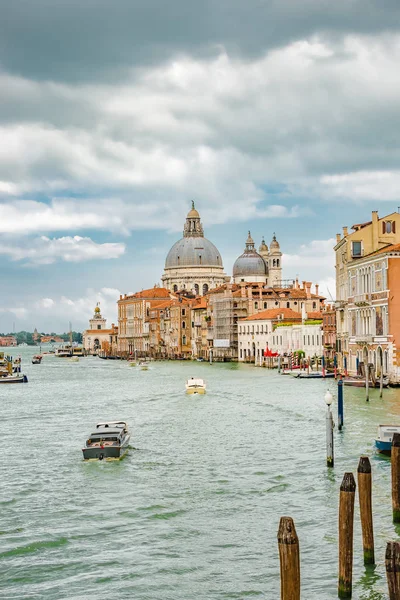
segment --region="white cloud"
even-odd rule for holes
[[[80,200],[55,199],[50,203],[9,201],[0,208],[0,231],[23,232],[94,228],[126,231],[151,227],[173,228],[176,216],[193,196],[200,200],[205,221],[218,223],[255,217],[295,217],[301,210],[293,199],[302,191],[315,198],[344,197],[358,199],[391,200],[400,192],[399,160],[400,152],[392,129],[400,114],[400,84],[397,73],[400,56],[400,34],[370,37],[351,35],[340,38],[311,37],[268,51],[265,55],[246,60],[231,57],[222,49],[219,57],[198,59],[182,55],[163,65],[133,72],[124,85],[78,84],[72,85],[37,82],[3,73],[0,88],[4,90],[0,106],[8,116],[0,128],[0,190],[6,198],[38,192],[57,197],[67,189],[79,191]],[[277,182],[285,185],[279,193],[267,191]],[[23,113],[14,98],[24,95]],[[86,198],[98,194],[100,202]]]
[[[50,264],[60,260],[66,262],[80,262],[97,259],[108,259],[117,258],[125,252],[125,245],[120,243],[109,243],[99,244],[90,239],[77,236],[72,237],[50,238],[44,236],[31,240],[24,245],[17,246],[11,242],[7,241],[0,242],[0,254],[10,256],[12,260],[17,261],[26,260],[28,264]]]
[[[304,280],[311,281],[315,284],[319,284],[319,293],[325,296],[329,302],[335,297],[336,286],[335,279],[335,256],[333,250],[335,243],[335,239],[331,238],[326,240],[313,240],[307,244],[300,245],[298,253],[294,254],[283,254],[282,261],[285,277],[294,278],[298,275]]]

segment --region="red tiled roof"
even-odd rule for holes
[[[148,299],[159,298],[170,298],[170,292],[166,288],[154,287],[153,288],[142,290],[126,297],[121,299],[124,300],[130,298],[144,298]]]
[[[400,244],[392,244],[379,250],[375,252],[375,254],[379,254],[389,252],[399,252],[400,250]]]
[[[314,312],[309,312],[307,313],[307,317],[308,319],[317,320],[321,320],[323,319],[323,315],[322,312],[318,311]]]
[[[302,321],[301,313],[296,312],[289,308],[277,308],[275,309],[267,309],[256,314],[247,317],[240,320],[242,321],[265,320],[274,320],[278,319],[282,314],[282,320],[291,320]]]

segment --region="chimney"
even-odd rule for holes
[[[307,299],[311,298],[311,288],[312,282],[305,282],[306,286],[306,295]]]
[[[372,211],[372,240],[373,250],[376,250],[378,247],[379,229],[379,225],[378,223],[379,219],[378,215],[378,211]]]
[[[122,300],[122,294],[120,294],[120,300]]]
[[[349,227],[345,226],[343,228],[343,233],[344,237],[347,237],[348,235],[348,228]]]
[[[306,283],[308,282],[304,281],[302,283],[302,289],[304,289],[305,291],[306,287]]]
[[[296,275],[295,284],[295,289],[299,289],[299,281],[297,276]]]
[[[338,233],[336,235],[336,243],[339,243],[341,240],[341,235],[342,234]]]
[[[315,294],[318,295],[319,293],[319,284],[315,284]]]

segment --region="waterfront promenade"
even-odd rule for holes
[[[345,427],[342,433],[335,431],[335,469],[326,469],[324,395],[328,387],[336,395],[335,381],[300,381],[249,365],[184,362],[153,362],[148,372],[129,367],[125,361],[105,361],[90,356],[73,364],[46,354],[40,367],[29,364],[34,348],[18,348],[29,383],[0,390],[3,432],[0,439],[2,480],[0,521],[1,551],[0,596],[7,598],[76,599],[92,597],[144,600],[150,599],[212,600],[252,598],[279,599],[279,562],[276,535],[281,515],[293,516],[301,543],[302,598],[327,600],[337,598],[337,515],[339,487],[345,471],[356,471],[360,454],[369,454],[372,466],[377,568],[366,573],[362,560],[361,531],[356,507],[354,546],[354,599],[382,600],[387,597],[384,561],[386,541],[397,537],[392,521],[390,493],[390,461],[376,455],[372,445],[378,423],[400,421],[400,390],[385,390],[383,401],[375,389],[366,404],[364,389],[345,389]],[[132,449],[121,463],[82,463],[81,446],[96,420],[113,418],[127,419],[132,431]],[[185,380],[193,374],[206,379],[208,394],[199,399],[184,395]]]

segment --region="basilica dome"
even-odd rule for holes
[[[187,215],[182,238],[173,245],[166,258],[164,273],[162,277],[163,285],[172,291],[178,291],[184,289],[192,290],[197,294],[204,293],[213,288],[223,284],[227,279],[223,269],[223,263],[219,252],[215,245],[204,237],[204,233],[199,214],[192,201],[192,207]]]
[[[266,281],[268,274],[268,267],[263,257],[257,253],[254,246],[254,242],[249,231],[248,237],[246,241],[246,248],[242,255],[238,257],[233,266],[233,277],[235,282],[246,281],[251,282],[262,281]]]
[[[184,237],[173,245],[166,258],[165,268],[172,268],[198,266],[205,266],[222,267],[222,261],[218,250],[215,245],[204,237]]]

